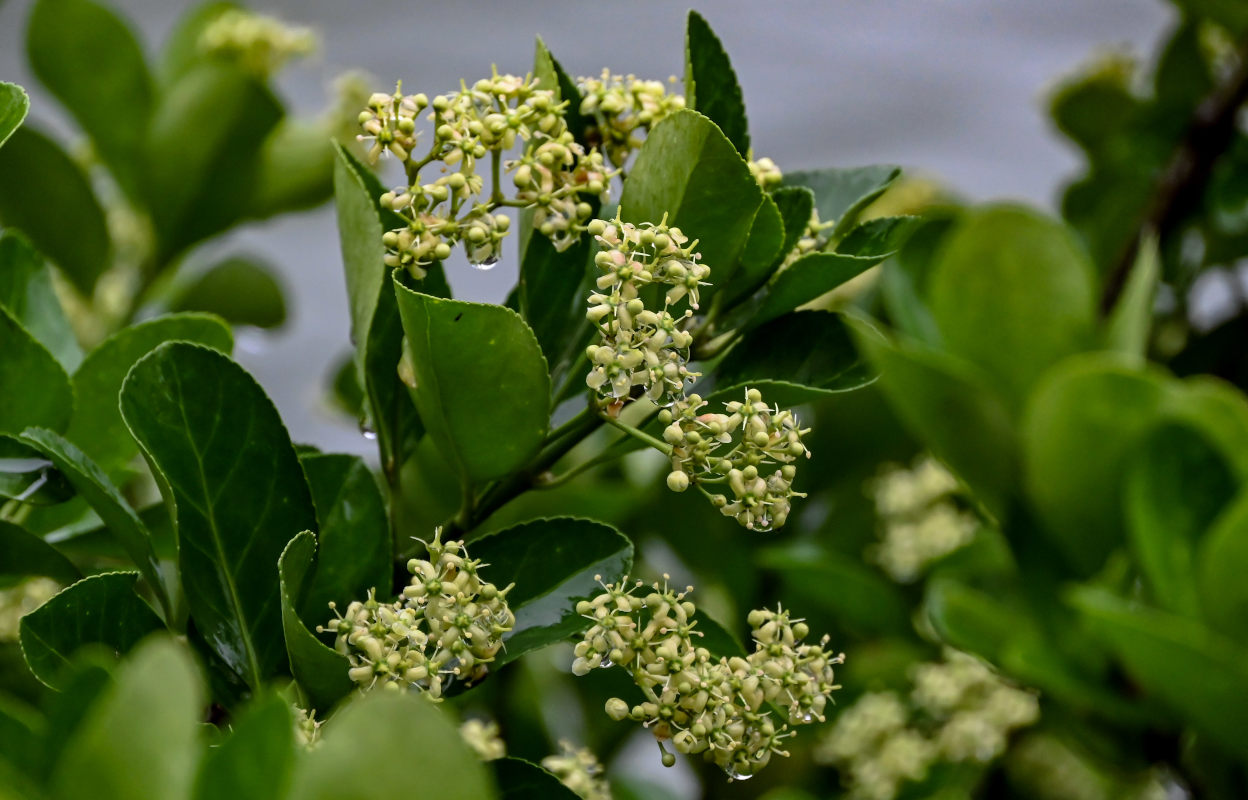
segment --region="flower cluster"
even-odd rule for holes
[[[511,586],[501,590],[479,577],[480,562],[469,558],[462,541],[441,542],[440,531],[427,546],[429,560],[412,558],[407,565],[413,577],[399,599],[392,603],[377,602],[371,589],[367,600],[352,602],[341,616],[331,602],[337,618],[316,630],[337,633],[335,648],[349,658],[351,678],[366,689],[380,683],[385,687],[421,689],[438,700],[456,678],[471,684],[485,676],[488,664],[502,646],[502,637],[515,623],[505,597]]]
[[[771,158],[765,157],[756,160],[751,157],[747,160],[750,173],[762,189],[769,191],[781,185],[783,178],[782,172]]]
[[[825,251],[830,243],[831,233],[835,226],[835,221],[821,222],[817,209],[812,209],[811,217],[804,230],[791,251],[786,255],[778,271],[783,270],[802,257],[812,253]]]
[[[784,738],[793,735],[788,726],[824,720],[823,711],[835,688],[833,668],[844,660],[827,649],[827,636],[817,644],[803,643],[809,628],[783,611],[755,610],[748,616],[756,649],[747,657],[718,657],[696,644],[696,609],[685,594],[671,589],[665,583],[654,583],[651,591],[636,593],[642,582],[605,585],[603,593],[591,600],[578,603],[577,612],[593,621],[575,649],[574,674],[617,664],[628,670],[644,698],[632,706],[618,697],[606,702],[606,713],[617,721],[629,719],[650,727],[660,746],[669,741],[679,753],[702,755],[725,771],[731,779],[746,779],[765,766],[774,754],[787,755],[781,746]],[[780,708],[786,719],[778,723],[772,717],[772,707]],[[664,749],[664,765],[673,765],[675,757]]]
[[[711,501],[724,515],[733,517],[743,526],[752,530],[767,531],[784,526],[790,512],[792,498],[806,496],[791,489],[797,469],[792,462],[810,453],[801,439],[810,429],[803,429],[792,411],[768,406],[757,389],[746,389],[744,402],[734,401],[725,404],[723,413],[702,413],[705,402],[695,393],[660,412],[660,420],[666,425],[662,439],[672,447],[671,456],[672,471],[666,480],[670,489],[681,492],[694,484],[709,494]],[[732,496],[709,493],[705,485],[727,484]],[[768,467],[780,465],[768,474]]]
[[[302,747],[309,750],[313,749],[320,744],[321,732],[324,721],[315,719],[315,710],[310,711],[299,706],[293,705],[295,738],[297,743]]]
[[[868,551],[868,558],[879,564],[894,580],[904,583],[914,581],[932,563],[969,543],[981,524],[974,514],[958,507],[952,499],[960,487],[953,475],[928,454],[919,458],[911,469],[892,466],[872,482],[871,488],[882,527],[881,541]]]
[[[478,756],[483,761],[491,761],[506,757],[506,744],[500,735],[500,731],[497,722],[487,722],[477,719],[468,719],[463,722],[459,729],[460,735],[463,740]]]
[[[683,397],[686,385],[697,376],[688,369],[689,351],[693,336],[684,328],[698,304],[700,286],[710,274],[710,268],[699,262],[699,255],[678,228],[667,226],[665,217],[659,224],[634,225],[617,220],[594,220],[586,227],[602,247],[594,261],[603,272],[596,284],[598,290],[589,296],[587,318],[597,326],[600,336],[598,344],[591,345],[586,352],[593,365],[586,379],[588,385],[611,403],[631,398],[634,387],[640,387],[655,404],[669,405]],[[648,309],[641,295],[642,288],[652,284],[667,286],[661,310]],[[681,314],[673,314],[671,308],[687,298],[690,307]]]
[[[686,107],[683,95],[668,92],[662,81],[642,80],[630,74],[626,76],[613,75],[608,68],[604,70],[599,78],[579,77],[578,84],[583,94],[579,112],[595,119],[597,136],[601,141],[601,147],[614,167],[623,167],[633,151],[640,147],[642,140],[638,134],[647,132],[667,116]],[[673,75],[668,83],[675,83],[676,79]]]
[[[587,748],[578,748],[566,740],[560,740],[561,753],[548,756],[542,760],[541,765],[557,777],[566,787],[584,800],[612,800],[610,788],[603,774],[603,767],[592,751]]]
[[[815,752],[816,760],[836,766],[842,773],[853,797],[862,800],[892,800],[906,782],[921,781],[937,761],[987,764],[1004,753],[1010,733],[1034,723],[1039,717],[1038,698],[1031,692],[1011,686],[972,656],[947,649],[941,662],[919,664],[912,673],[913,687],[908,699],[892,691],[868,693],[839,714],[834,726]]]
[[[234,62],[256,77],[265,79],[275,74],[290,60],[313,52],[318,46],[317,36],[308,28],[288,26],[280,20],[240,9],[231,9],[223,12],[204,28],[198,39],[198,48],[202,53]]]

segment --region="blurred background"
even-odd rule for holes
[[[769,156],[784,170],[894,162],[935,181],[970,201],[1007,197],[1054,209],[1059,187],[1080,164],[1072,145],[1058,138],[1042,106],[1045,93],[1099,50],[1126,49],[1146,58],[1175,17],[1173,8],[1156,0],[1049,0],[1043,3],[967,0],[853,0],[794,2],[767,6],[736,0],[701,8],[729,52],[745,94],[756,157]],[[320,38],[319,50],[278,75],[278,83],[292,112],[309,117],[327,105],[334,78],[349,69],[366,70],[379,90],[402,78],[407,92],[443,93],[498,66],[500,72],[526,72],[532,64],[534,37],[540,34],[571,75],[595,75],[604,68],[659,79],[682,70],[685,4],[655,2],[407,3],[394,0],[350,4],[328,0],[270,0],[250,3],[254,10],[314,29]],[[372,457],[376,447],[325,405],[323,389],[330,360],[347,350],[348,317],[333,210],[329,206],[244,227],[194,253],[188,270],[238,252],[258,255],[276,266],[287,288],[289,318],[276,332],[240,331],[236,356],[265,386],[297,440]],[[26,85],[32,96],[31,120],[62,133],[73,130],[28,70],[23,43],[29,0],[0,0],[0,79]],[[139,32],[150,55],[191,4],[160,0],[112,0]],[[516,278],[515,256],[489,272],[475,272],[460,263],[447,268],[456,296],[499,303]]]

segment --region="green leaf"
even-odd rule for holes
[[[101,644],[109,648],[118,656],[124,655],[148,634],[165,628],[164,624],[147,603],[136,594],[134,588],[138,572],[111,572],[88,577],[64,589],[36,610],[21,618],[20,641],[28,667],[38,679],[52,688],[59,688],[62,674],[75,652],[86,645]]]
[[[51,773],[72,738],[98,697],[111,686],[116,660],[102,648],[84,648],[58,679],[58,690],[47,698],[45,706],[47,723],[40,766],[45,776]]]
[[[500,789],[499,797],[503,800],[576,800],[579,796],[565,785],[553,774],[536,764],[515,757],[505,757],[490,761],[489,766],[492,771],[495,783]]]
[[[947,237],[930,279],[930,308],[948,351],[972,361],[991,374],[1003,388],[1013,407],[1019,409],[1041,373],[1066,356],[1091,348],[1096,314],[1094,266],[1066,226],[1019,207],[1000,206],[969,213]]]
[[[284,114],[279,103],[265,86],[241,69],[222,63],[203,63],[189,70],[164,92],[154,111],[146,148],[143,190],[159,242],[157,263],[165,263],[192,244],[220,232],[242,219],[254,194],[262,143]]]
[[[8,435],[0,435],[0,498],[14,499],[33,505],[53,505],[65,502],[74,497],[74,490],[63,474],[38,451]]]
[[[827,609],[839,623],[864,636],[887,634],[908,635],[912,628],[910,604],[900,588],[857,559],[848,557],[835,552],[794,545],[789,547],[764,550],[759,556],[759,565],[781,574],[786,589],[799,593]],[[827,591],[830,586],[838,587],[836,591]]]
[[[781,402],[786,405],[810,401],[819,397],[860,388],[874,381],[877,373],[859,355],[841,315],[825,311],[803,311],[782,316],[755,329],[727,353],[714,372],[719,387],[759,387],[769,402]],[[773,398],[768,386],[774,383],[782,390],[789,389],[785,399]]]
[[[6,309],[0,307],[0,386],[6,387],[0,394],[0,432],[16,433],[29,426],[42,426],[63,430],[68,424],[73,410],[74,396],[68,375],[50,352],[23,328]]]
[[[588,236],[583,236],[564,251],[558,251],[546,236],[536,233],[528,236],[522,251],[520,271],[517,287],[518,310],[532,330],[555,376],[563,374],[562,366],[572,359],[583,358],[583,343],[590,329],[584,314],[585,299],[593,290],[593,280],[597,271],[592,265],[592,257],[598,248]],[[521,225],[527,226],[528,210],[522,214]]]
[[[1146,358],[1161,267],[1157,238],[1151,236],[1142,242],[1123,292],[1109,318],[1104,333],[1106,348],[1124,354],[1142,364]]]
[[[685,89],[688,106],[700,112],[717,124],[739,153],[745,157],[750,151],[750,140],[742,91],[725,49],[705,18],[692,9],[688,14],[685,42]]]
[[[750,327],[756,326],[794,310],[803,305],[842,285],[883,261],[883,256],[859,257],[833,253],[810,253],[798,259],[776,276],[766,291],[751,318]]]
[[[61,758],[52,781],[58,798],[94,798],[100,800],[176,800],[189,797],[201,746],[199,742],[203,698],[198,673],[185,647],[165,638],[145,643],[118,671],[113,685],[95,702]]]
[[[233,257],[220,262],[201,274],[172,301],[170,310],[205,312],[216,314],[234,325],[250,325],[265,329],[281,327],[285,322],[287,313],[283,289],[273,267],[257,259]]]
[[[286,118],[265,139],[259,159],[255,186],[247,210],[247,215],[256,218],[267,218],[281,213],[318,206],[333,195],[333,174],[336,157],[330,126],[321,120],[305,121]]]
[[[1003,502],[1015,493],[1020,471],[1018,434],[1001,399],[989,388],[991,384],[974,366],[913,341],[889,342],[863,321],[849,321],[860,351],[880,373],[879,387],[903,423],[942,461],[962,477],[988,506],[1000,512]]]
[[[0,82],[0,147],[4,144],[12,133],[24,121],[29,109],[29,99],[22,87],[12,83]]]
[[[46,720],[35,709],[16,699],[0,693],[0,778],[9,779],[6,768],[18,769],[29,778],[35,778],[34,773],[43,754],[41,746],[46,735]],[[10,796],[0,789],[0,796],[8,800]]]
[[[1189,724],[1243,757],[1248,757],[1248,742],[1242,735],[1248,723],[1248,653],[1194,621],[1141,607],[1096,588],[1080,586],[1070,594],[1070,600],[1096,632],[1116,653],[1128,675],[1148,694],[1154,696],[1186,719]]]
[[[534,334],[515,311],[499,306],[440,299],[410,290],[396,279],[395,287],[404,330],[411,345],[416,383],[415,399],[420,416],[440,450],[454,465],[464,482],[478,482],[501,477],[519,469],[535,455],[549,429],[550,382],[546,363]]]
[[[219,318],[209,314],[169,314],[124,328],[111,336],[89,353],[72,378],[77,404],[66,436],[106,471],[110,471],[127,462],[139,451],[122,418],[118,398],[125,377],[134,363],[161,344],[176,340],[195,342],[228,353],[232,350],[233,340],[230,330]]]
[[[592,118],[581,114],[580,105],[583,97],[575,81],[570,77],[539,36],[536,42],[534,76],[540,80],[540,88],[557,91],[557,99],[570,101],[564,116],[565,124],[578,142],[585,144],[587,128],[596,123]]]
[[[326,711],[355,687],[348,674],[351,665],[346,657],[326,645],[311,632],[297,611],[303,605],[316,565],[316,537],[308,530],[293,537],[280,556],[278,566],[280,579],[282,628],[291,673],[306,692],[315,708]],[[325,621],[330,618],[329,611],[325,609]]]
[[[166,39],[156,66],[156,70],[161,83],[167,87],[206,58],[199,47],[199,40],[204,30],[226,12],[240,8],[239,4],[225,0],[207,0],[196,5],[184,13]]]
[[[633,563],[633,546],[627,538],[610,526],[585,519],[559,517],[529,521],[469,542],[470,554],[490,567],[482,569],[483,577],[501,588],[514,581],[515,586],[508,595],[509,604],[516,618],[515,626],[505,641],[505,648],[496,659],[501,666],[525,653],[565,639],[585,629],[588,622],[574,611],[577,601],[592,598],[602,590],[596,575],[608,584],[626,577]]]
[[[1208,581],[1196,581],[1196,548],[1209,526],[1234,495],[1238,487],[1234,476],[1223,457],[1200,433],[1185,425],[1168,424],[1153,430],[1125,460],[1124,499],[1129,540],[1135,558],[1148,583],[1153,599],[1162,609],[1185,616],[1200,617],[1198,586],[1207,587]]]
[[[72,328],[54,291],[51,272],[41,256],[20,233],[13,231],[0,232],[0,306],[6,309],[30,334],[47,348],[67,372],[73,372],[82,360],[82,353]]]
[[[0,185],[0,224],[22,230],[38,250],[59,266],[71,283],[85,295],[90,296],[101,273],[109,266],[111,246],[103,211],[83,170],[52,140],[28,125],[16,130],[0,150],[0,173],[6,177]],[[67,225],[72,225],[73,236],[65,235]]]
[[[153,101],[152,82],[140,45],[126,23],[109,9],[90,0],[39,0],[32,9],[26,40],[27,55],[34,73],[76,119],[91,139],[100,156],[129,197],[138,198],[138,170]]]
[[[1244,578],[1248,565],[1248,494],[1242,492],[1214,523],[1198,546],[1195,559],[1194,583],[1207,619],[1215,628],[1248,644],[1248,590]],[[1198,484],[1196,476],[1183,476],[1184,484],[1196,490],[1195,498],[1182,497],[1183,505],[1192,505],[1207,498],[1214,488]],[[1191,548],[1194,542],[1186,542],[1189,570],[1192,562]],[[1206,500],[1200,511],[1209,511],[1212,504]],[[1221,485],[1215,488],[1229,488]]]
[[[37,575],[49,577],[64,585],[73,583],[81,578],[82,574],[75,565],[55,548],[39,537],[10,522],[0,520],[0,578],[23,578],[29,575]]]
[[[153,547],[152,538],[146,526],[99,466],[63,437],[45,429],[28,429],[19,437],[22,442],[33,447],[49,459],[97,514],[117,542],[121,544],[127,554],[141,573],[168,616],[172,616],[172,608]]]
[[[208,749],[199,766],[193,796],[197,800],[267,800],[284,797],[292,775],[296,754],[294,724],[290,702],[278,694],[269,694],[249,704],[237,720],[231,722],[230,732],[219,745]]]
[[[1248,10],[1237,0],[1173,0],[1174,4],[1192,17],[1209,20],[1227,28],[1233,38],[1248,31]]]
[[[223,661],[254,689],[284,668],[278,577],[273,566],[292,535],[316,526],[313,503],[292,443],[273,405],[253,378],[226,356],[197,345],[175,342],[162,345],[133,366],[121,390],[122,415],[161,484],[166,501],[175,508],[180,572],[192,620]]]
[[[879,284],[882,298],[890,320],[896,328],[910,338],[936,348],[941,348],[941,336],[927,304],[927,291],[936,258],[956,219],[948,216],[940,216],[933,218],[925,218],[910,235],[895,256],[885,262]]]
[[[1167,388],[1160,375],[1132,370],[1103,355],[1074,358],[1051,371],[1035,389],[1022,424],[1027,487],[1032,502],[1050,536],[1080,574],[1089,575],[1101,566],[1106,556],[1125,541],[1122,508],[1122,484],[1132,446],[1155,423]]]
[[[782,186],[772,191],[769,196],[776,205],[781,214],[785,237],[776,265],[791,253],[805,232],[814,209],[815,197],[813,191],[808,188],[799,186]]]
[[[725,307],[730,308],[744,298],[748,297],[765,284],[783,259],[786,234],[785,224],[781,211],[770,195],[763,195],[763,200],[755,217],[741,257],[741,267],[731,282],[723,288],[724,296],[720,301]]]
[[[413,693],[373,692],[359,699],[341,711],[325,729],[321,744],[300,762],[288,800],[373,800],[380,797],[410,796],[417,785],[420,796],[444,800],[488,800],[498,797],[487,768],[461,739],[455,723],[430,701]],[[361,779],[360,765],[367,765],[367,776]]]
[[[344,609],[350,601],[363,597],[369,589],[376,588],[385,596],[392,578],[392,563],[390,531],[385,503],[374,476],[362,458],[344,454],[318,454],[301,457],[301,461],[314,502],[319,523],[317,539],[320,555],[315,577],[306,591],[303,617],[314,619],[328,615],[328,603],[333,600]]]
[[[881,195],[901,174],[900,168],[890,165],[874,165],[854,168],[830,168],[818,170],[785,172],[783,182],[785,186],[805,186],[814,193],[816,209],[822,223],[837,222],[832,233],[834,238],[842,236],[853,227],[862,211]]]
[[[896,216],[872,219],[850,230],[836,246],[836,252],[862,257],[887,256],[894,254],[905,242],[908,238],[925,220],[916,216]]]
[[[729,285],[756,213],[762,201],[762,193],[741,156],[715,124],[699,113],[685,108],[662,121],[649,133],[624,184],[620,205],[621,216],[625,221],[637,224],[644,222],[658,223],[666,213],[668,224],[679,228],[691,241],[697,238],[703,263],[711,267],[711,287]]]

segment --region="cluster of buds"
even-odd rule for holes
[[[836,723],[815,751],[816,760],[834,765],[841,770],[852,797],[862,800],[893,800],[905,783],[923,780],[936,762],[987,764],[1004,754],[1011,732],[1035,723],[1040,714],[1036,694],[1010,685],[973,657],[947,648],[942,661],[917,665],[911,675],[914,686],[907,699],[892,691],[868,693],[838,715]]]
[[[597,135],[610,163],[622,168],[633,151],[640,147],[642,140],[638,134],[646,133],[663,119],[686,106],[683,95],[669,92],[661,81],[637,79],[634,75],[621,76],[612,74],[608,68],[604,70],[599,78],[578,78],[578,84],[583,94],[579,112],[595,119]],[[668,83],[675,83],[676,79],[673,75]]]
[[[501,737],[498,723],[493,721],[488,722],[477,719],[468,719],[463,722],[459,729],[460,735],[464,742],[475,752],[482,761],[491,761],[506,757],[506,744]]]
[[[258,15],[242,9],[231,9],[223,12],[204,28],[197,42],[200,53],[233,62],[260,79],[266,79],[279,71],[289,60],[312,53],[318,46],[317,36],[309,28],[288,26],[280,20],[269,16]]]
[[[595,219],[586,227],[602,248],[595,256],[595,263],[603,272],[596,281],[597,291],[589,296],[587,318],[598,327],[600,341],[586,349],[593,366],[586,379],[589,386],[610,402],[627,401],[637,386],[656,404],[668,406],[683,398],[686,386],[698,375],[688,369],[689,349],[694,339],[685,328],[699,302],[699,288],[710,274],[710,267],[700,263],[695,241],[690,243],[678,228],[666,225],[666,217],[659,223],[626,224],[617,218],[611,222]],[[643,288],[652,284],[667,286],[662,310],[648,309],[640,294]],[[685,299],[690,307],[673,315],[672,309]]]
[[[427,546],[429,560],[412,558],[407,565],[413,577],[399,599],[392,603],[379,603],[371,590],[366,601],[354,601],[341,616],[331,602],[336,618],[316,630],[336,633],[335,648],[350,659],[350,678],[367,690],[380,683],[387,688],[416,688],[438,700],[456,678],[470,684],[482,678],[502,645],[502,637],[515,623],[505,597],[511,586],[501,590],[479,577],[480,562],[469,558],[462,541],[441,542],[439,532]]]
[[[767,531],[784,526],[790,512],[792,498],[806,496],[792,490],[797,458],[811,456],[801,438],[810,430],[803,429],[792,411],[768,406],[757,389],[746,389],[745,400],[725,403],[724,413],[701,413],[707,403],[697,394],[690,395],[658,415],[664,425],[663,440],[673,448],[670,455],[672,470],[667,479],[668,487],[675,491],[683,491],[693,484],[708,494],[713,505],[751,530]],[[732,495],[710,493],[705,487],[726,484]]]
[[[762,189],[769,191],[780,186],[783,180],[783,173],[771,158],[766,157],[755,160],[751,156],[747,161],[750,173]]]
[[[980,525],[978,518],[972,513],[959,507],[954,500],[959,488],[956,478],[930,455],[923,455],[909,469],[892,465],[870,484],[880,522],[881,540],[867,551],[868,558],[877,563],[897,582],[908,583],[920,577],[929,565],[969,543],[974,537]]]
[[[791,251],[785,257],[779,270],[785,269],[800,258],[811,253],[825,251],[829,245],[831,233],[835,226],[835,221],[821,222],[817,210],[812,210],[811,217],[806,227]]]
[[[560,740],[561,753],[544,757],[540,765],[553,774],[570,790],[584,800],[611,800],[612,795],[601,764],[592,751],[586,747],[578,748],[566,740]]]
[[[315,710],[310,711],[299,706],[293,706],[295,739],[301,747],[310,750],[319,745],[321,736],[321,729],[324,724],[324,720],[315,720]]]
[[[579,602],[576,611],[593,622],[575,649],[574,674],[587,674],[591,669],[618,665],[628,670],[642,694],[642,701],[632,705],[615,697],[606,702],[606,714],[618,721],[626,719],[646,724],[659,742],[665,766],[673,765],[675,757],[663,747],[666,741],[682,754],[699,754],[724,770],[731,780],[747,779],[767,764],[773,754],[788,755],[781,747],[783,739],[794,734],[788,727],[825,719],[822,712],[835,689],[833,668],[844,660],[828,651],[826,635],[818,644],[803,643],[809,628],[783,611],[755,610],[748,615],[756,647],[746,658],[716,656],[696,644],[696,608],[684,593],[670,589],[665,582],[652,584],[652,591],[636,592],[643,582],[604,585],[604,591],[592,600]],[[786,718],[778,723],[772,716],[776,706]]]

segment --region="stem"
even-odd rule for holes
[[[558,488],[578,476],[591,469],[614,460],[622,456],[622,452],[614,452],[609,449],[558,475],[543,481],[535,483],[535,488],[543,490]]]
[[[506,199],[501,188],[501,152],[494,149],[491,153],[491,174],[492,188],[491,201],[496,204],[500,204]]]
[[[638,429],[628,425],[615,418],[604,415],[600,418],[630,436],[639,440],[651,447],[658,450],[668,456],[670,456],[673,450],[672,445],[666,443],[649,435]]]

